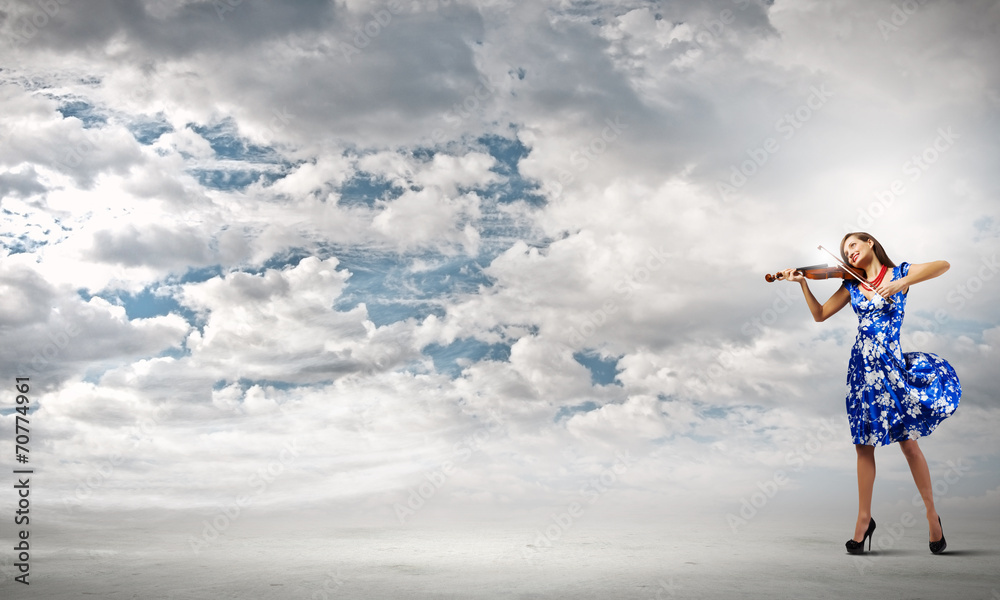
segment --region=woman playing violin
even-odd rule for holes
[[[863,554],[865,539],[870,545],[875,522],[871,514],[872,495],[876,471],[874,448],[898,442],[925,505],[929,528],[930,551],[937,554],[944,550],[946,542],[934,503],[931,478],[926,460],[917,443],[917,438],[928,435],[958,407],[962,388],[955,372],[947,362],[934,354],[901,351],[899,337],[909,286],[940,276],[951,267],[947,261],[894,265],[880,243],[867,233],[855,232],[844,236],[840,249],[843,262],[856,269],[863,282],[850,276],[844,278],[844,284],[822,305],[812,293],[803,274],[795,269],[781,271],[781,279],[800,283],[808,307],[816,322],[825,321],[850,303],[859,320],[859,327],[848,366],[848,390],[846,402],[852,436],[856,447],[859,506],[854,536],[845,544],[849,553]]]

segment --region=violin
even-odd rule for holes
[[[795,269],[796,274],[800,273],[807,279],[812,279],[816,280],[833,278],[854,279],[863,287],[874,294],[878,295],[876,289],[869,283],[863,270],[849,265],[840,260],[837,256],[821,245],[817,249],[825,250],[838,263],[833,268],[825,264],[802,267]],[[765,280],[770,283],[784,278],[783,272],[772,274],[765,274]],[[895,302],[890,298],[884,298],[890,305]]]
[[[852,267],[845,267],[838,265],[831,267],[826,264],[795,268],[795,274],[801,274],[807,279],[818,280],[834,278],[851,278],[864,280],[864,273],[859,269]],[[764,279],[768,282],[772,282],[784,279],[783,272],[778,272],[774,274],[766,274]]]

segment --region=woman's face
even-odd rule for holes
[[[874,256],[873,246],[874,242],[870,240],[866,242],[854,236],[847,238],[844,244],[844,252],[848,259],[849,264],[853,266],[858,267],[869,262]]]

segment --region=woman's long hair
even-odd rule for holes
[[[853,232],[845,235],[842,240],[840,246],[840,254],[845,264],[850,264],[846,253],[844,249],[844,245],[847,239],[853,236],[864,242],[873,241],[873,250],[880,263],[890,268],[896,267],[896,264],[889,259],[882,245],[872,236],[865,232]]]

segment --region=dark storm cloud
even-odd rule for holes
[[[262,0],[234,0],[187,2],[168,2],[133,0],[99,0],[92,2],[66,2],[61,0],[44,3],[27,2],[12,5],[5,19],[8,35],[26,51],[38,51],[47,48],[58,52],[77,51],[101,53],[108,41],[122,37],[133,53],[128,59],[181,57],[202,52],[225,51],[257,46],[263,41],[286,33],[326,27],[335,20],[338,10],[335,4],[327,1],[269,2]]]

